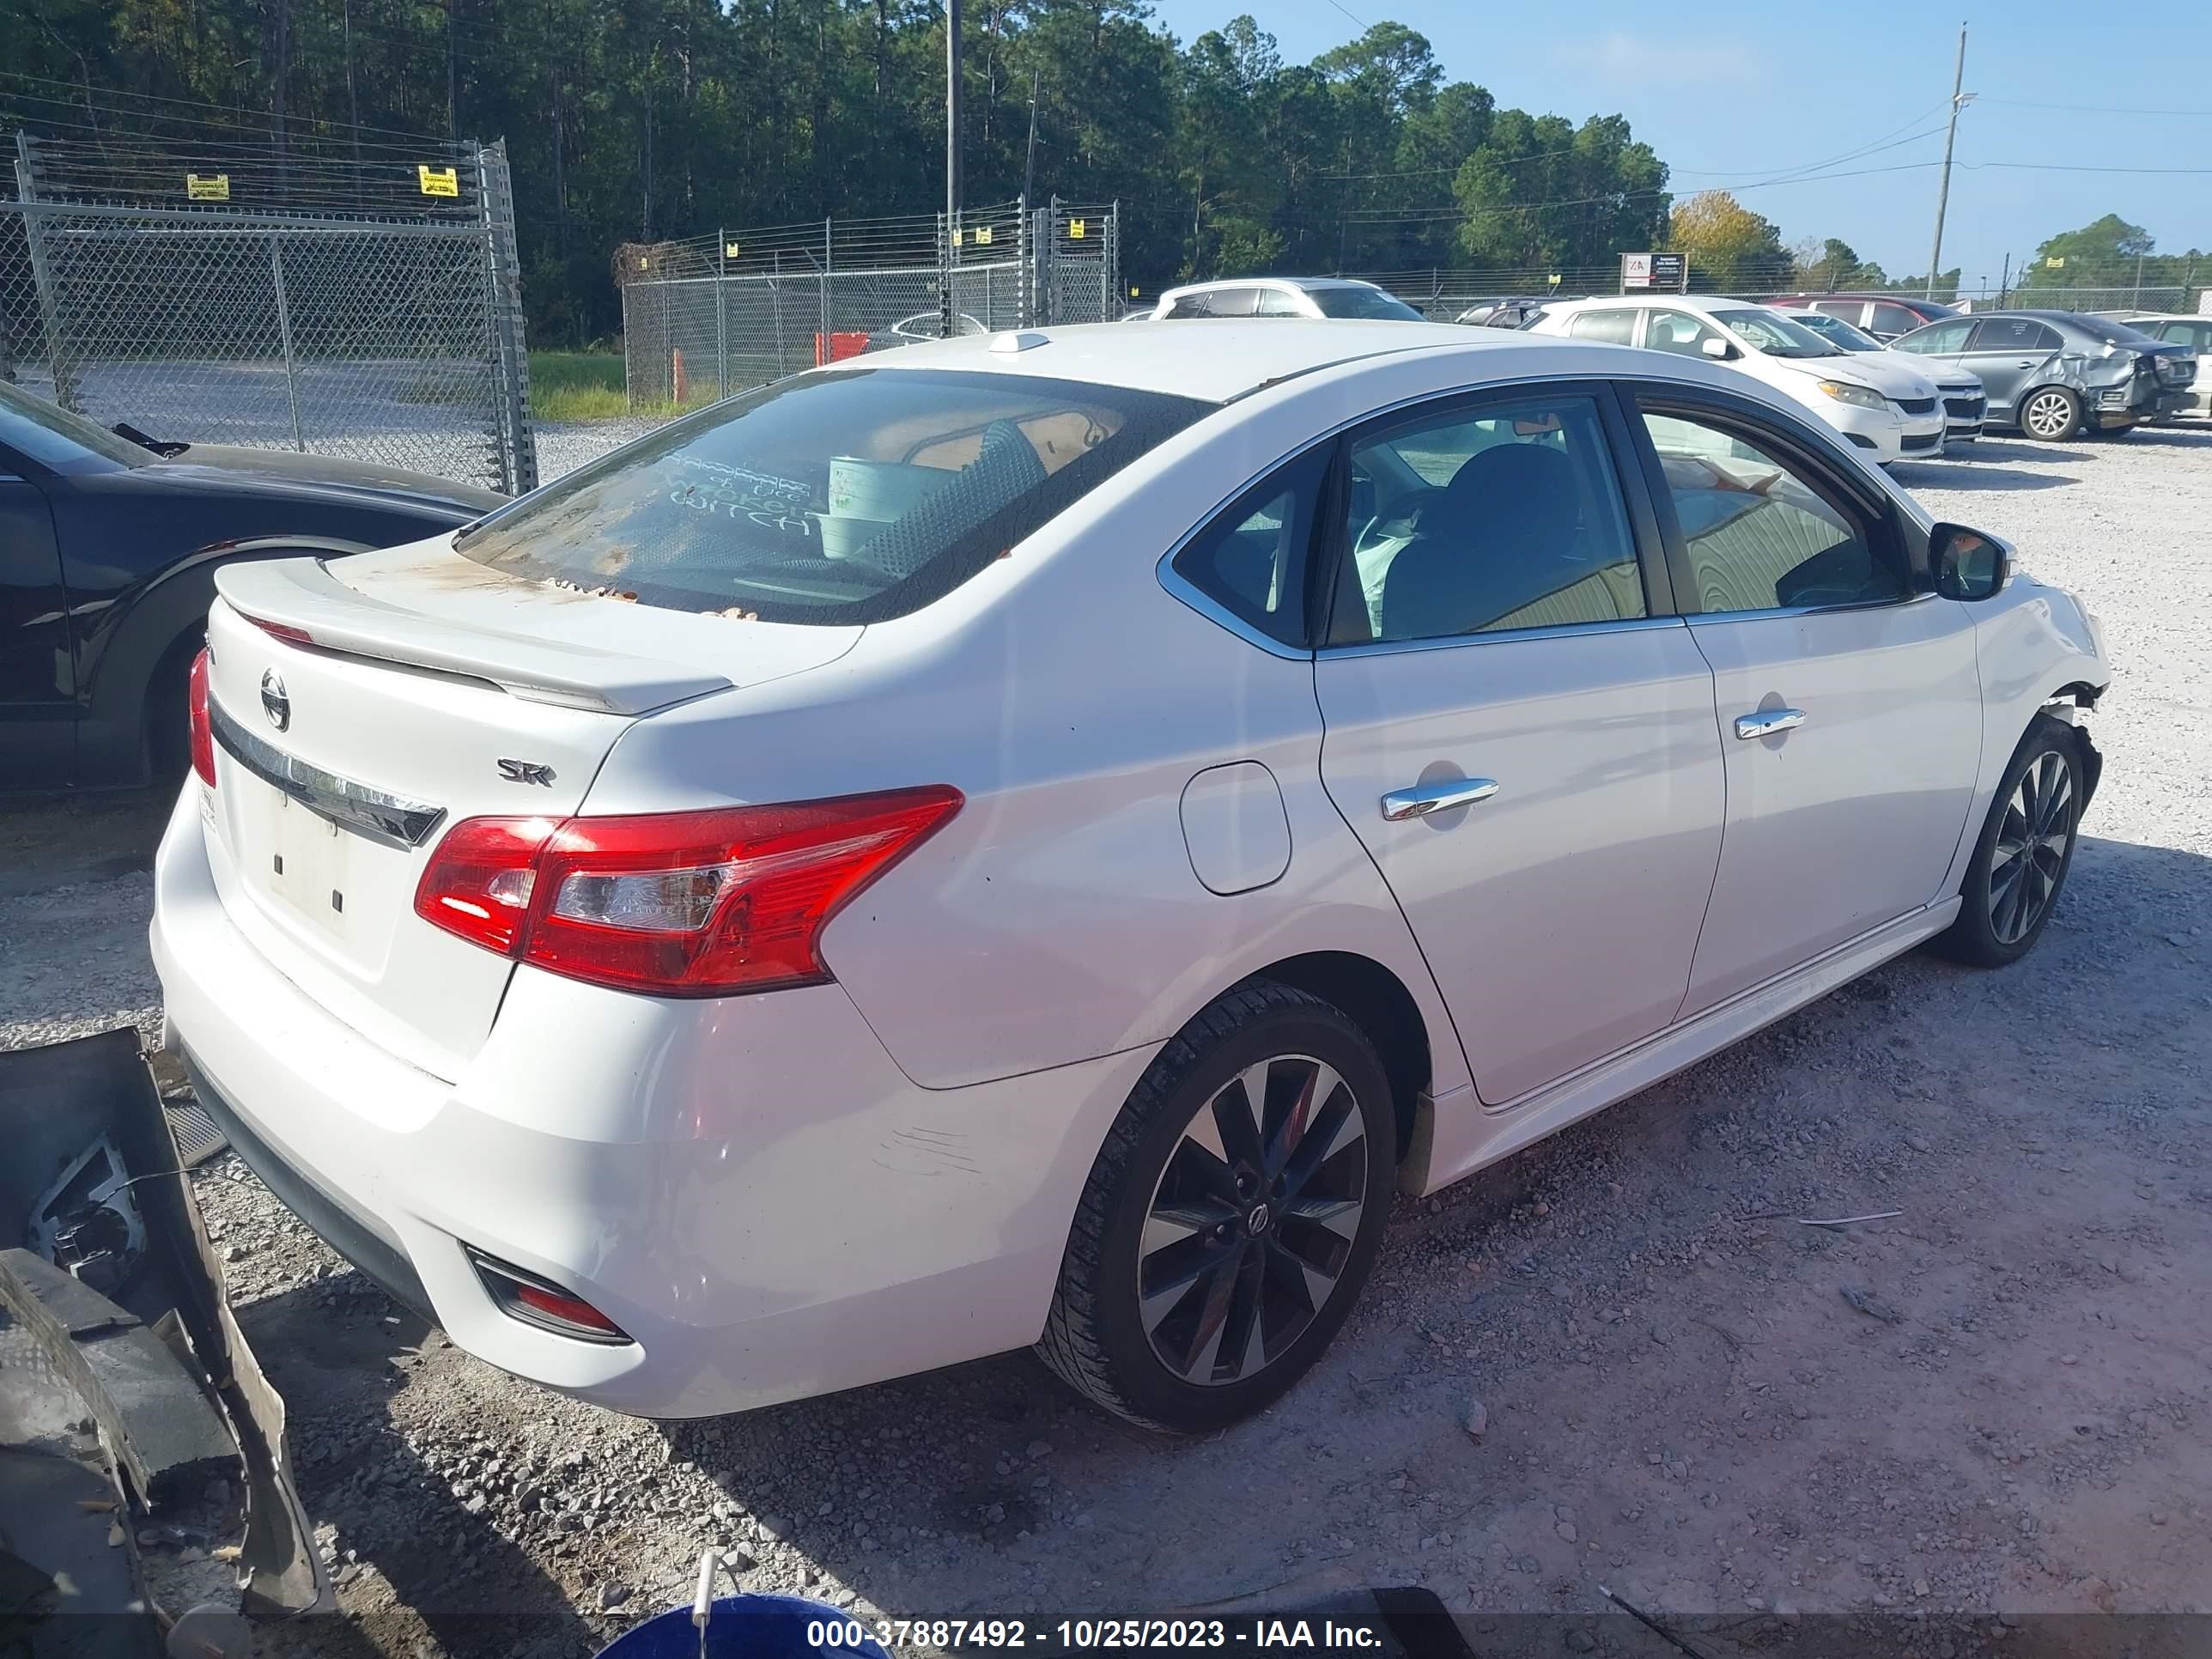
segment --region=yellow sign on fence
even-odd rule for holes
[[[1068,234],[1072,240],[1084,240],[1086,234],[1086,222],[1079,218],[1070,220]]]
[[[741,244],[733,241],[725,244],[725,258],[728,259],[736,259],[740,257]]]
[[[207,175],[187,173],[185,177],[187,188],[188,199],[193,201],[228,201],[230,196],[229,178],[227,173]]]
[[[434,168],[426,164],[418,164],[417,171],[421,192],[426,196],[457,198],[459,193],[456,167]]]
[[[991,245],[993,241],[993,228],[988,226],[977,227],[975,234],[977,245]]]

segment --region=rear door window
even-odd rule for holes
[[[458,538],[457,550],[481,563],[561,588],[614,595],[661,607],[803,623],[854,624],[908,614],[957,586],[1147,450],[1216,406],[1200,401],[1081,382],[975,372],[860,368],[805,374],[729,399],[670,425],[496,512]]]
[[[1568,331],[1571,337],[1629,345],[1632,343],[1638,312],[1632,308],[1610,308],[1577,313],[1569,320]]]
[[[1931,325],[1892,343],[1892,349],[1921,355],[1949,356],[1960,354],[1966,349],[1966,343],[1975,325],[1973,319],[1959,319]]]
[[[1900,305],[1878,302],[1873,305],[1869,329],[1882,335],[1902,334],[1921,325],[1922,319],[1915,312]]]
[[[1969,350],[1975,352],[2015,352],[2045,354],[2062,349],[2061,338],[2055,329],[2033,318],[1990,317],[1982,319],[1975,326]]]
[[[1504,630],[1615,622],[1647,614],[1638,562],[1600,412],[1588,396],[1547,393],[1493,404],[1449,406],[1354,439],[1349,453],[1352,481],[1340,540],[1351,560],[1330,625],[1333,643],[1430,640]]]
[[[1212,289],[1186,295],[1177,301],[1169,313],[1171,319],[1249,317],[1255,314],[1260,291],[1249,286],[1229,289]]]

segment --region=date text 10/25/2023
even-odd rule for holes
[[[1084,1619],[1055,1620],[1005,1618],[824,1620],[808,1624],[807,1640],[817,1649],[861,1649],[872,1641],[889,1650],[1012,1650],[1048,1656],[1099,1651],[1160,1652],[1198,1650],[1336,1650],[1379,1651],[1393,1646],[1378,1620],[1254,1617],[1239,1619]]]

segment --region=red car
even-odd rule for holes
[[[1840,292],[1826,294],[1799,294],[1773,296],[1762,302],[1786,309],[1811,309],[1834,315],[1885,342],[1933,321],[1960,314],[1956,307],[1930,300],[1893,294]]]

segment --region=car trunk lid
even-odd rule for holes
[[[617,737],[653,710],[831,661],[851,647],[860,629],[775,627],[657,611],[501,575],[453,555],[444,541],[338,562],[292,559],[223,569],[210,623],[210,700],[219,781],[204,809],[227,912],[267,958],[311,997],[384,1048],[441,1078],[457,1078],[487,1036],[512,971],[511,961],[430,925],[413,911],[414,893],[440,837],[457,822],[477,816],[563,817],[575,813]]]

